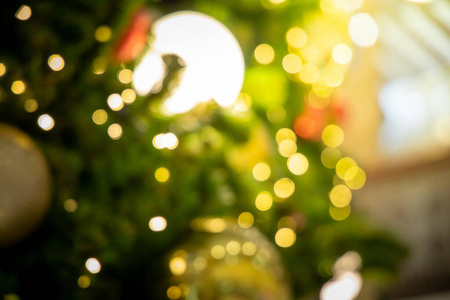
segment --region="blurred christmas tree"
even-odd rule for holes
[[[204,0],[176,1],[48,1],[6,2],[1,5],[2,48],[0,54],[0,122],[9,125],[0,134],[18,137],[14,127],[26,132],[42,150],[49,164],[52,181],[52,201],[47,215],[33,233],[20,240],[21,228],[1,228],[0,291],[7,299],[30,299],[40,295],[54,299],[179,299],[301,299],[318,297],[321,286],[340,270],[356,272],[362,262],[361,273],[365,280],[384,280],[391,277],[405,250],[390,237],[368,226],[360,216],[351,213],[351,190],[362,188],[366,175],[351,158],[343,158],[338,148],[343,138],[342,130],[336,125],[344,116],[340,102],[332,97],[333,88],[340,84],[351,57],[351,49],[345,28],[349,14],[329,1],[304,1],[246,0],[221,2]],[[197,11],[217,19],[231,31],[240,44],[246,64],[244,85],[236,101],[223,107],[212,101],[195,104],[209,90],[219,98],[239,86],[239,72],[230,75],[223,70],[229,62],[215,69],[212,60],[202,66],[211,73],[198,75],[201,81],[183,82],[191,65],[196,63],[177,53],[159,53],[144,81],[143,88],[132,71],[145,62],[144,55],[158,39],[186,40],[179,50],[193,49],[199,58],[223,60],[229,54],[214,43],[214,33],[201,45],[177,30],[163,37],[153,30],[157,19],[182,10]],[[187,96],[170,107],[166,98],[193,82],[198,86],[189,86],[195,108],[180,108]],[[25,161],[2,157],[11,170],[25,168]],[[45,195],[32,190],[41,211],[46,207]],[[25,177],[40,178],[39,171],[30,171]],[[9,215],[17,223],[23,223],[25,217]],[[35,210],[25,203],[22,210]],[[153,77],[155,85],[144,86]],[[6,200],[1,200],[4,218]]]

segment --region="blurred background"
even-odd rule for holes
[[[363,299],[450,299],[450,19],[449,0],[247,0],[225,1],[192,0],[68,1],[3,2],[0,6],[1,41],[0,56],[0,295],[6,300],[31,299],[37,295],[51,299],[235,299]]]

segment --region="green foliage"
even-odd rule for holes
[[[2,40],[7,42],[0,50],[0,61],[7,66],[7,74],[0,79],[0,121],[11,124],[28,133],[43,149],[52,171],[54,192],[52,206],[42,225],[26,240],[0,252],[0,294],[18,294],[21,299],[31,299],[38,295],[55,299],[164,299],[169,276],[165,258],[174,247],[189,239],[190,223],[195,217],[216,215],[236,217],[243,211],[251,211],[256,217],[256,226],[272,240],[280,217],[298,213],[306,222],[304,228],[297,233],[297,242],[292,248],[279,249],[299,297],[316,292],[330,276],[324,268],[348,250],[356,250],[362,255],[365,269],[393,275],[397,263],[405,252],[394,240],[370,228],[356,215],[343,222],[333,221],[328,214],[329,201],[327,194],[332,185],[332,173],[320,164],[321,145],[304,141],[298,141],[299,150],[309,158],[310,168],[305,175],[295,177],[296,191],[290,199],[263,213],[254,208],[254,198],[259,192],[272,190],[275,181],[290,174],[286,166],[286,159],[278,155],[273,135],[283,126],[291,127],[293,119],[300,113],[304,87],[290,81],[280,67],[281,57],[287,53],[283,35],[290,26],[298,25],[304,14],[318,4],[314,1],[292,1],[286,6],[274,9],[263,8],[260,1],[247,0],[214,2],[205,0],[148,2],[138,1],[31,1],[33,15],[29,21],[21,22],[13,17],[20,4],[14,1],[2,2],[1,16]],[[134,10],[143,4],[164,14],[181,9],[197,9],[219,19],[233,31],[242,45],[247,64],[247,75],[244,90],[253,97],[254,109],[243,118],[212,105],[201,106],[181,116],[163,117],[157,109],[165,90],[156,95],[139,99],[119,112],[110,111],[105,101],[110,93],[120,93],[126,86],[117,81],[117,73],[125,65],[114,65],[111,59],[104,75],[92,74],[92,62],[98,55],[108,55],[129,21]],[[272,138],[265,144],[263,140],[253,145],[261,154],[272,168],[272,175],[267,182],[256,182],[249,170],[235,168],[230,162],[229,153],[246,145],[261,127]],[[257,66],[253,58],[253,49],[262,42],[271,44],[279,55],[271,66]],[[77,284],[78,277],[87,273],[84,264],[87,258],[94,256],[102,262],[102,273],[90,277],[92,281],[89,289],[80,289]],[[175,132],[181,143],[175,150],[157,150],[152,144],[153,137],[162,132]],[[284,123],[276,125],[266,119],[266,110],[272,105],[285,105],[287,114]],[[103,23],[112,27],[113,39],[104,45],[94,40],[95,29]],[[165,216],[169,225],[164,232],[151,232],[148,227],[149,218],[158,215]],[[62,72],[53,72],[47,65],[48,56],[55,53],[61,54],[67,63]],[[53,130],[46,132],[37,127],[36,120],[43,112],[52,115],[56,124]],[[96,109],[108,110],[108,121],[102,125],[93,124],[91,116]],[[122,124],[123,136],[117,140],[110,139],[106,129],[113,123]],[[28,90],[22,95],[13,95],[10,90],[12,82],[21,79],[27,84]],[[170,179],[163,184],[155,180],[154,173],[160,167],[166,167],[170,172]],[[40,104],[36,112],[28,113],[23,108],[24,102],[32,97]],[[77,199],[78,209],[73,214],[64,211],[64,202],[69,198]]]

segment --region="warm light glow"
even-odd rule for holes
[[[89,287],[91,283],[91,281],[89,277],[85,275],[83,275],[79,277],[77,282],[79,287],[84,289]]]
[[[48,64],[53,71],[59,71],[63,69],[65,65],[65,62],[63,58],[58,54],[53,54],[55,55],[51,55],[48,60]]]
[[[294,231],[290,228],[282,228],[277,231],[277,232],[275,236],[275,241],[278,246],[285,248],[290,247],[295,243],[296,239],[296,235]]]
[[[307,100],[309,105],[314,108],[319,109],[323,109],[327,107],[330,101],[329,97],[331,93],[331,88],[329,87],[326,88],[317,84],[316,83],[313,87],[313,91],[311,91],[308,95]],[[319,95],[315,94],[317,93],[321,95]]]
[[[343,185],[335,185],[330,192],[329,196],[330,200],[335,207],[341,208],[346,206],[350,204],[352,198],[352,194],[350,190],[347,186]]]
[[[306,45],[308,38],[306,32],[301,28],[297,27],[293,27],[288,30],[286,34],[286,40],[289,45],[296,48],[300,48]]]
[[[133,72],[131,70],[127,69],[124,69],[120,71],[117,76],[119,81],[124,84],[127,84],[131,82],[133,78]]]
[[[337,221],[341,221],[346,219],[350,216],[351,210],[351,206],[349,205],[345,207],[341,208],[336,207],[330,204],[329,213],[331,217],[331,218]]]
[[[186,261],[184,258],[180,257],[175,257],[170,260],[169,265],[171,271],[173,275],[179,276],[183,274],[186,270]]]
[[[11,87],[12,92],[15,94],[23,94],[25,92],[26,88],[26,86],[24,82],[20,80],[16,80],[18,81],[14,81]]]
[[[47,131],[51,130],[54,126],[55,124],[53,119],[50,115],[46,114],[42,114],[38,119],[38,124],[43,130]]]
[[[226,252],[231,255],[238,255],[240,253],[241,249],[241,245],[236,241],[231,241],[227,243],[225,249],[226,247]]]
[[[369,14],[365,13],[359,13],[352,16],[349,22],[349,33],[352,40],[356,45],[363,47],[369,47],[375,44],[377,40],[379,32],[378,26],[374,20]]]
[[[221,259],[225,257],[226,253],[226,248],[221,245],[214,245],[211,249],[211,256],[216,259]]]
[[[295,141],[288,139],[284,139],[279,145],[278,150],[280,154],[281,155],[285,157],[289,157],[297,151],[297,145]]]
[[[302,154],[298,153],[295,153],[290,156],[287,162],[288,169],[295,175],[302,175],[307,171],[309,167],[309,163],[307,158]]]
[[[108,26],[105,25],[98,27],[95,32],[95,39],[100,42],[105,42],[109,40],[112,34],[111,28]]]
[[[341,145],[344,139],[344,132],[339,126],[332,124],[326,127],[322,132],[322,139],[325,145],[329,147],[337,147]]]
[[[170,175],[170,173],[168,169],[163,167],[161,167],[156,170],[155,175],[156,180],[163,183],[164,182],[165,182],[169,179]]]
[[[360,8],[363,2],[363,0],[334,0],[334,4],[340,9],[344,11],[351,12],[356,10]]]
[[[345,180],[345,175],[346,173],[351,167],[356,166],[357,166],[357,163],[352,159],[348,157],[344,157],[337,162],[336,167],[336,173],[341,179]]]
[[[118,140],[122,135],[122,127],[118,124],[117,123],[110,125],[108,128],[108,134],[112,140]]]
[[[342,272],[349,271],[356,271],[361,267],[362,261],[361,257],[357,252],[353,251],[348,251],[343,255],[336,260],[333,266],[333,273],[338,274]]]
[[[238,223],[240,227],[245,228],[250,228],[254,223],[254,218],[252,214],[248,212],[244,212],[240,214],[238,218]]]
[[[282,63],[284,70],[289,73],[293,74],[299,72],[302,68],[302,61],[299,56],[298,56],[294,54],[288,54],[283,58]]]
[[[125,104],[131,104],[135,101],[136,97],[136,94],[134,90],[132,89],[125,89],[122,93],[121,95],[122,99]]]
[[[100,272],[101,266],[100,262],[95,258],[90,258],[86,261],[85,265],[87,270],[92,273],[95,274],[99,272]]]
[[[95,124],[100,125],[104,124],[107,120],[108,116],[106,111],[102,109],[99,109],[95,111],[92,116],[92,119]]]
[[[151,218],[149,222],[149,228],[153,231],[157,232],[162,231],[167,227],[167,222],[165,218],[161,216],[157,216],[152,218]]]
[[[0,63],[0,77],[2,77],[6,72],[6,66],[2,63]]]
[[[167,296],[168,298],[173,300],[178,299],[182,296],[182,292],[180,288],[176,286],[172,286],[168,288],[167,292]]]
[[[26,5],[22,5],[18,10],[15,15],[16,18],[22,21],[28,20],[31,17],[32,13],[31,9],[30,7]]]
[[[268,192],[262,192],[258,194],[255,201],[255,205],[257,208],[258,209],[262,211],[266,211],[270,209],[272,206],[273,202],[272,195]]]
[[[337,163],[342,157],[341,152],[336,148],[327,147],[322,151],[321,156],[321,160],[324,166],[330,169],[331,169],[335,168]]]
[[[220,218],[209,218],[211,219],[206,219],[203,223],[203,229],[207,232],[216,233],[223,232],[226,228],[226,223],[224,219]]]
[[[176,88],[172,90],[163,105],[164,113],[173,114],[187,112],[199,103],[214,99],[219,105],[228,107],[233,105],[241,90],[244,77],[245,65],[241,49],[231,32],[221,23],[209,16],[196,12],[183,11],[170,14],[160,18],[151,26],[155,39],[148,53],[134,71],[133,84],[138,95],[145,96],[153,91],[160,90],[162,82],[167,72],[167,68],[160,55],[173,54],[181,58],[186,65]]]
[[[193,266],[195,270],[200,271],[204,270],[207,266],[207,260],[203,257],[196,257],[193,262]]]
[[[345,173],[344,178],[345,182],[349,188],[355,190],[359,189],[363,187],[366,181],[366,175],[364,171],[360,168],[356,166],[353,166],[348,169]]]
[[[64,203],[64,209],[68,212],[75,212],[77,210],[78,206],[78,204],[76,200],[72,199],[67,199]]]
[[[350,47],[348,45],[344,44],[339,44],[334,47],[332,52],[332,56],[335,62],[342,65],[347,64],[351,61],[352,57],[352,51]]]
[[[295,190],[295,186],[294,182],[290,179],[288,178],[283,178],[279,180],[274,184],[274,192],[277,197],[282,198],[287,198],[293,194]]]
[[[320,300],[349,300],[356,299],[361,289],[362,283],[362,278],[360,274],[356,272],[343,272],[334,279],[324,284],[320,292]]]
[[[264,181],[268,179],[270,177],[271,171],[270,167],[265,163],[261,162],[261,163],[256,164],[253,169],[253,175],[256,180],[260,181]]]
[[[122,98],[119,94],[115,93],[109,96],[107,100],[108,105],[113,111],[117,111],[121,110],[124,106],[124,104]]]
[[[276,134],[276,142],[279,144],[283,141],[287,139],[287,140],[291,140],[295,142],[297,141],[297,139],[296,135],[293,130],[292,130],[288,128],[283,128],[279,130],[278,130]]]
[[[38,102],[34,99],[27,99],[24,104],[24,108],[27,112],[31,113],[36,111],[38,108]]]
[[[242,245],[242,250],[243,254],[247,256],[251,256],[255,254],[257,249],[256,245],[252,242],[248,241]]]
[[[153,146],[157,149],[162,149],[166,148],[170,150],[171,150],[175,149],[178,145],[179,144],[177,136],[173,133],[165,133],[167,134],[162,133],[157,135],[153,138]]]
[[[309,63],[305,63],[299,73],[300,80],[305,83],[308,84],[312,84],[318,81],[318,80],[320,76],[320,72],[318,68],[313,64]]]
[[[108,62],[107,58],[102,56],[98,56],[100,57],[96,57],[93,61],[92,68],[93,73],[99,75],[103,74],[105,72]]]
[[[268,44],[260,44],[255,48],[254,55],[257,62],[261,64],[269,64],[274,60],[275,54],[274,49]]]

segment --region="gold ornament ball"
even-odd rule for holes
[[[51,193],[50,172],[45,158],[37,146],[28,135],[16,128],[5,124],[0,124],[0,248],[8,247],[20,241],[33,231],[42,219],[49,208]]]

